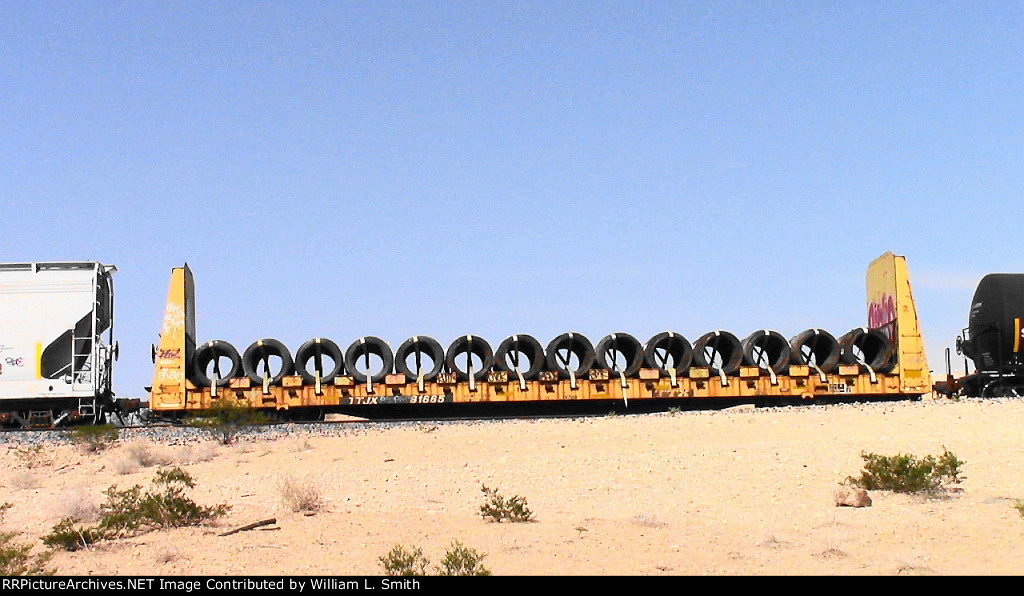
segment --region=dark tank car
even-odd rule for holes
[[[957,353],[973,361],[975,370],[958,381],[945,384],[937,389],[944,393],[959,393],[966,396],[985,397],[1024,395],[1024,301],[1024,274],[997,273],[984,276],[977,286],[970,308],[968,326],[957,340]]]

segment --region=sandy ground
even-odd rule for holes
[[[43,550],[39,540],[62,516],[96,508],[108,486],[147,485],[157,467],[137,467],[139,452],[157,456],[192,473],[198,484],[191,496],[201,504],[230,503],[232,512],[212,526],[154,532],[99,545],[87,551],[56,553],[51,563],[61,575],[381,575],[380,557],[396,544],[419,548],[436,563],[455,540],[486,554],[484,565],[497,575],[969,575],[1020,574],[1024,569],[1024,517],[1013,505],[1024,498],[1024,400],[951,401],[926,399],[919,402],[708,411],[488,423],[423,423],[401,427],[364,429],[333,437],[300,435],[221,446],[211,442],[181,446],[148,441],[143,449],[128,435],[100,455],[84,455],[73,446],[58,446],[30,455],[10,444],[1,457],[0,502],[11,502],[4,526]],[[946,448],[964,461],[965,480],[950,493],[929,498],[873,491],[871,508],[835,507],[832,492],[843,479],[862,470],[861,453],[938,455]],[[531,523],[493,523],[480,517],[481,484],[525,498],[537,519]],[[313,516],[289,510],[283,486],[316,489],[324,508]],[[274,525],[221,537],[224,531],[267,518],[277,518]]]

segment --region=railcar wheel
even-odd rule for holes
[[[304,342],[296,351],[294,364],[296,372],[301,376],[305,384],[314,384],[316,380],[316,373],[320,372],[320,381],[323,385],[332,383],[336,377],[344,372],[344,356],[339,346],[330,339],[317,337]],[[332,364],[330,368],[325,367],[323,361],[324,356],[330,359]],[[310,360],[314,362],[311,370],[307,365]]]
[[[471,335],[464,335],[455,339],[449,346],[446,357],[446,364],[449,370],[455,373],[460,381],[465,381],[469,379],[468,369],[473,362],[473,380],[480,381],[486,379],[487,372],[494,367],[494,355],[491,347],[487,341],[480,337]],[[466,367],[460,367],[458,361],[462,354],[466,355]],[[478,361],[474,361],[474,355]]]
[[[395,352],[394,361],[396,372],[403,374],[411,381],[416,381],[421,373],[424,381],[431,381],[435,379],[445,362],[445,353],[443,347],[433,338],[426,336],[413,336],[403,342]],[[422,358],[424,354],[431,360],[430,368],[426,369],[422,366]],[[408,359],[413,356],[414,363],[410,367]]]
[[[365,383],[368,377],[372,383],[380,383],[392,370],[394,360],[393,353],[388,344],[379,338],[372,336],[365,336],[352,343],[346,351],[345,358],[345,369],[357,383]],[[375,360],[379,360],[379,371],[373,372]],[[359,365],[361,359],[365,370],[360,370]]]
[[[1024,396],[1024,386],[1019,382],[996,380],[990,382],[983,387],[980,393],[982,398],[1005,397],[1020,397]]]
[[[537,379],[545,363],[544,347],[531,335],[517,334],[508,337],[501,342],[495,354],[494,363],[494,369],[514,374],[517,367],[525,380],[533,380]],[[525,369],[521,364],[524,357],[528,365]]]
[[[190,380],[199,388],[210,387],[214,382],[209,373],[209,368],[212,364],[213,368],[212,372],[215,379],[217,387],[222,387],[227,385],[229,379],[240,377],[242,373],[242,367],[241,358],[236,348],[231,344],[222,340],[212,340],[197,347],[192,359],[191,374]],[[221,364],[222,359],[226,359],[230,365],[227,371],[223,371]]]

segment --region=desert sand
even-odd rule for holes
[[[196,478],[192,498],[204,505],[231,504],[230,513],[209,526],[158,531],[93,546],[89,551],[56,552],[50,564],[60,575],[216,575],[363,576],[383,573],[379,558],[397,544],[419,548],[436,563],[455,540],[486,555],[483,564],[496,575],[1016,575],[1024,571],[1024,518],[1014,505],[1024,498],[1024,399],[955,401],[927,398],[913,402],[673,412],[491,422],[421,422],[383,427],[347,424],[332,436],[310,434],[297,425],[281,436],[244,438],[229,446],[196,436],[183,445],[147,431],[124,430],[115,445],[97,454],[85,454],[73,444],[50,444],[34,453],[10,437],[1,457],[0,502],[12,503],[3,527],[43,550],[40,540],[62,516],[94,512],[108,486],[148,485],[159,465],[142,465],[140,453],[165,465],[179,465]],[[946,448],[964,462],[962,483],[943,493],[927,496],[871,491],[871,507],[836,507],[832,490],[863,467],[862,453],[940,455]],[[495,523],[481,517],[482,485],[525,498],[536,519],[529,523]],[[317,492],[321,508],[314,513],[291,510],[285,493],[287,485]],[[223,537],[222,532],[270,517],[277,523]]]

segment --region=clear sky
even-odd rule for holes
[[[596,340],[610,332],[628,332],[642,341],[666,329],[694,338],[722,328],[742,337],[762,327],[790,336],[812,326],[839,334],[866,323],[865,271],[869,261],[889,250],[906,257],[932,370],[944,374],[943,352],[965,325],[975,284],[987,272],[1024,272],[1021,234],[1024,163],[1024,5],[1020,2],[529,2],[211,2],[125,1],[47,2],[7,0],[0,10],[0,261],[96,260],[116,265],[117,395],[140,398],[153,378],[149,346],[157,341],[171,268],[187,263],[195,273],[198,341],[223,338],[242,350],[258,338],[275,337],[293,349],[312,336],[330,337],[344,348],[362,335],[376,335],[396,346],[411,335],[431,335],[446,346],[458,335],[477,333],[496,345],[512,333],[531,333],[543,343],[567,330]]]

